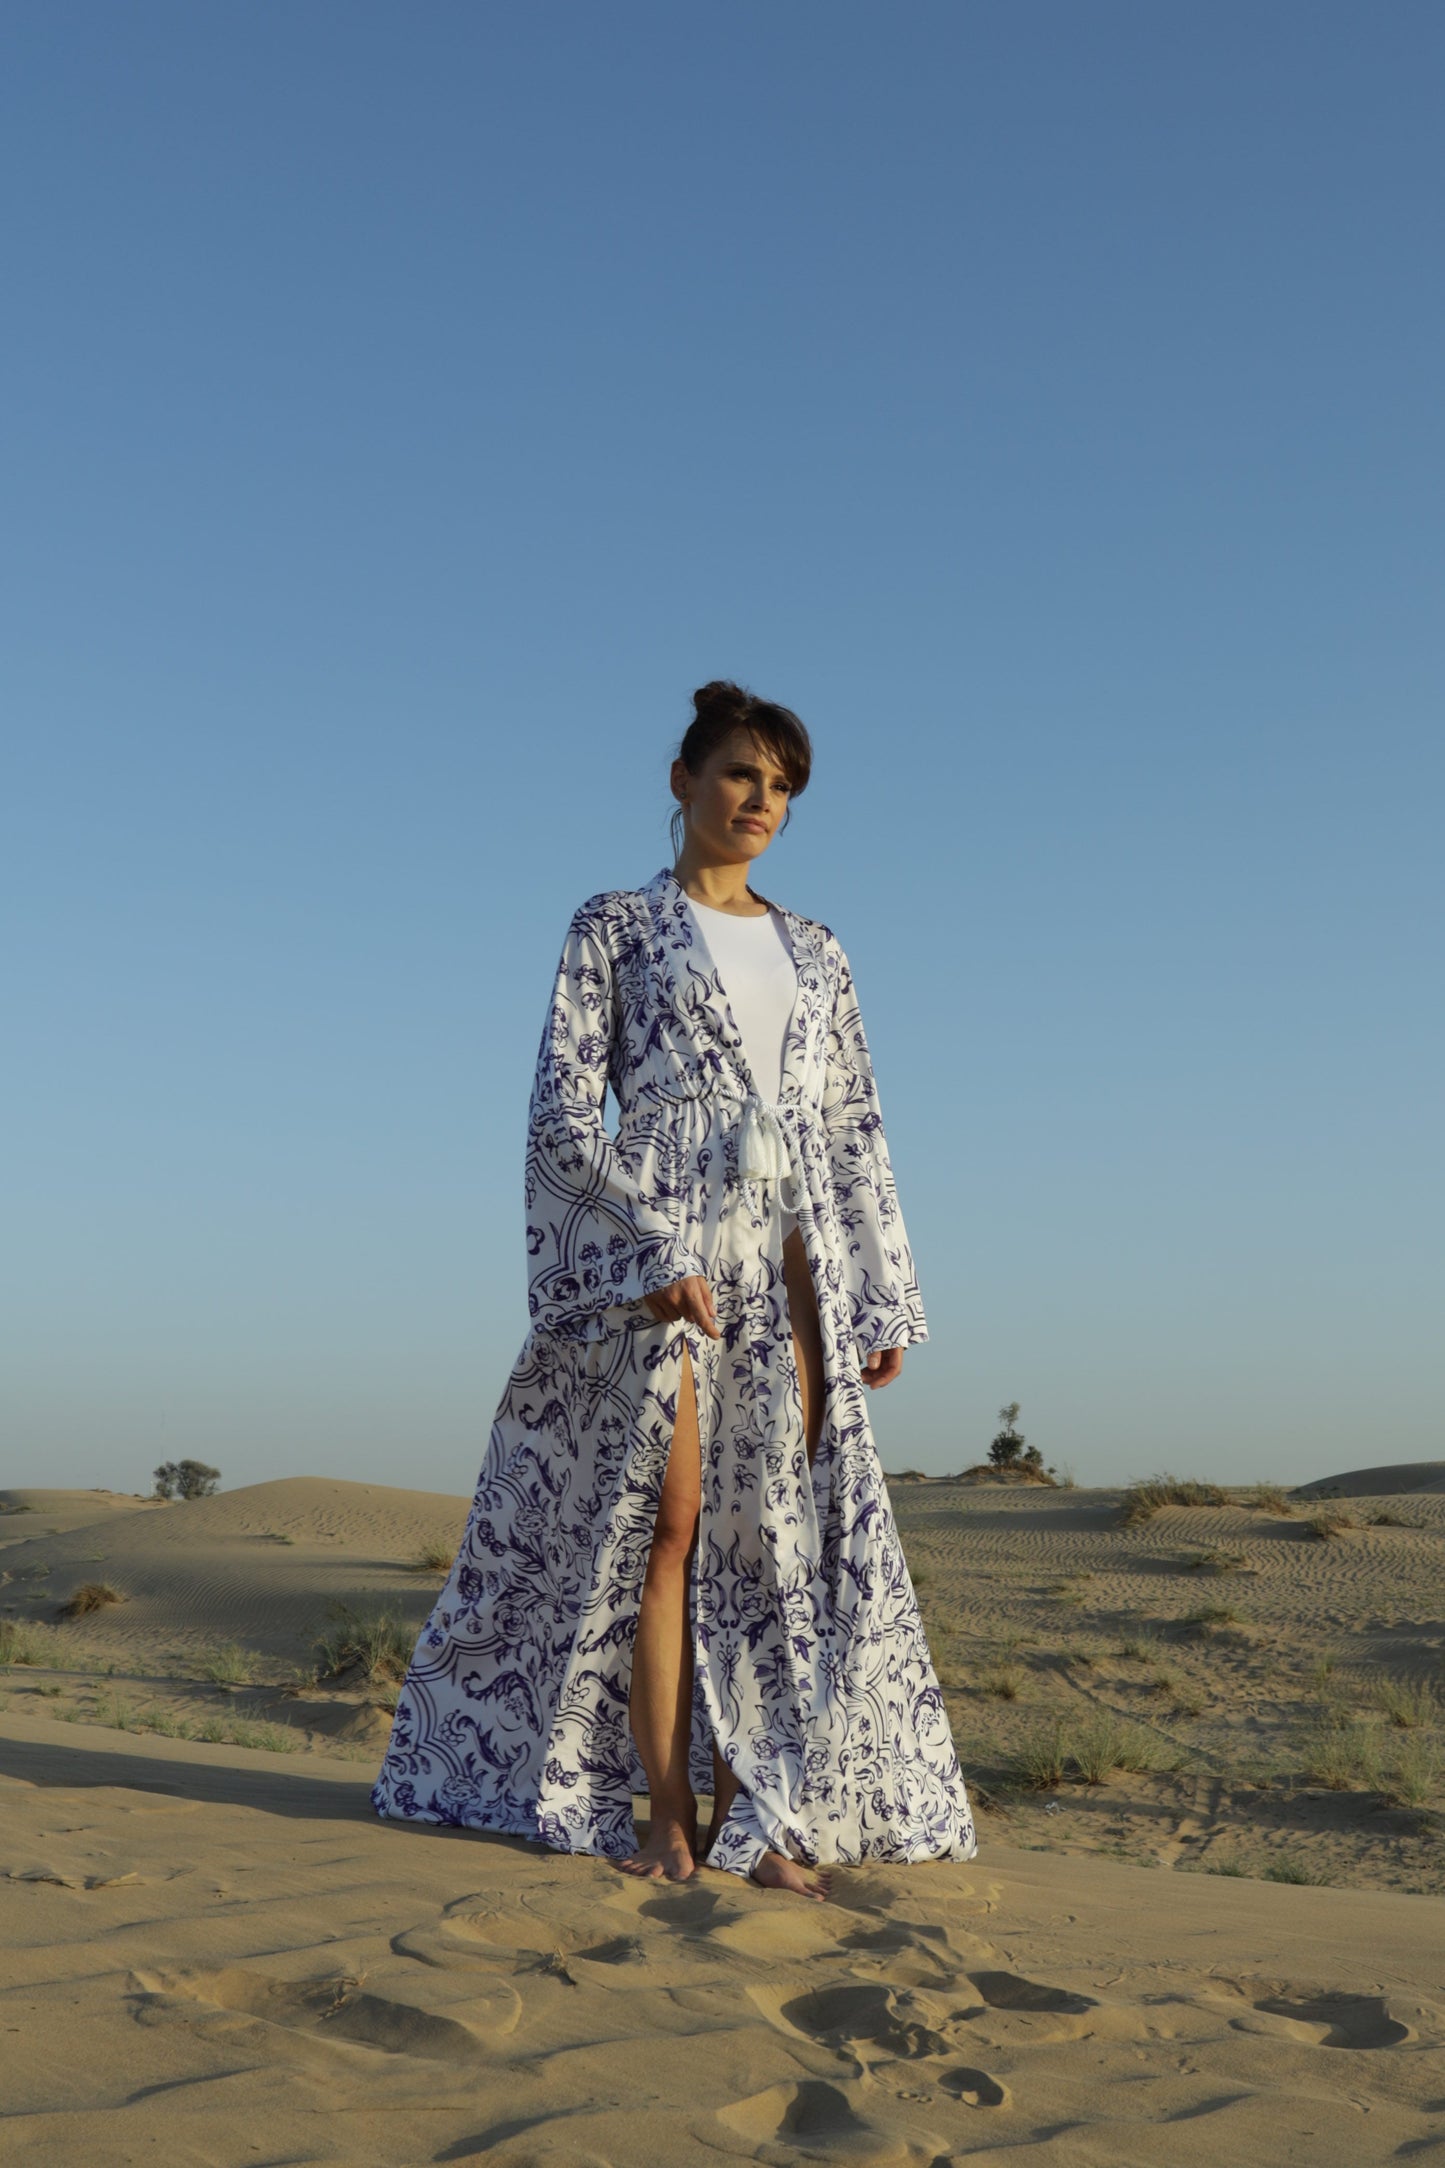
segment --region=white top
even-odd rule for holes
[[[761,1097],[775,1102],[781,1089],[784,1042],[797,997],[797,972],[781,914],[771,905],[764,913],[745,916],[701,904],[689,894],[688,898],[743,1042],[744,1051]],[[782,1210],[784,1240],[797,1223],[796,1214]]]

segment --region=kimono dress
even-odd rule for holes
[[[530,1327],[501,1397],[458,1555],[414,1650],[371,1801],[381,1816],[519,1834],[556,1849],[622,1859],[637,1849],[631,1796],[648,1788],[628,1722],[632,1653],[649,1552],[676,1417],[684,1345],[692,1362],[701,1446],[701,1499],[687,1597],[695,1673],[688,1774],[695,1791],[713,1791],[712,1743],[741,1783],[705,1864],[745,1876],[769,1848],[809,1864],[971,1859],[978,1850],[970,1805],[872,1436],[860,1358],[928,1338],[849,962],[828,926],[782,908],[799,982],[775,1102],[759,1095],[724,988],[681,884],[665,866],[643,888],[600,891],[578,906],[565,933],[530,1099],[524,1182]],[[796,1213],[820,1313],[825,1403],[811,1471],[783,1268],[780,1205]],[[709,1281],[721,1337],[651,1315],[643,1296],[693,1273]],[[608,1085],[619,1108],[614,1135],[602,1123]]]

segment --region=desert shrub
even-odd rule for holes
[[[139,1714],[134,1705],[113,1689],[109,1694],[99,1697],[95,1705],[94,1720],[105,1726],[127,1730],[136,1730],[142,1728]]]
[[[454,1552],[439,1544],[428,1544],[423,1547],[411,1562],[411,1570],[421,1573],[449,1573],[454,1560]]]
[[[1141,1631],[1121,1641],[1117,1651],[1119,1657],[1126,1660],[1149,1661],[1158,1657],[1162,1652],[1158,1637],[1151,1633]]]
[[[236,1685],[249,1683],[251,1674],[250,1662],[244,1650],[234,1641],[218,1646],[201,1659],[197,1666],[199,1677],[217,1685]]]
[[[1291,1855],[1287,1855],[1267,1866],[1263,1869],[1262,1879],[1278,1883],[1306,1885],[1325,1885],[1328,1879],[1324,1873]]]
[[[1381,1787],[1386,1798],[1394,1806],[1424,1807],[1442,1781],[1442,1759],[1439,1749],[1431,1742],[1421,1737],[1413,1736],[1402,1743],[1389,1766]]]
[[[1408,1527],[1412,1524],[1399,1515],[1389,1510],[1383,1510],[1368,1516],[1368,1526]]]
[[[0,1620],[0,1667],[13,1665],[42,1666],[51,1663],[55,1653],[55,1645],[43,1628],[12,1620]]]
[[[1407,1681],[1385,1677],[1375,1682],[1374,1699],[1393,1726],[1406,1729],[1427,1728],[1439,1720],[1441,1712],[1433,1686],[1427,1681]]]
[[[1181,1570],[1217,1574],[1246,1570],[1249,1562],[1245,1554],[1215,1549],[1208,1549],[1183,1554],[1179,1561]]]
[[[1071,1752],[1086,1783],[1103,1782],[1113,1769],[1145,1770],[1159,1767],[1174,1757],[1152,1734],[1115,1716],[1112,1711],[1098,1711],[1077,1736]]]
[[[1241,1493],[1237,1501],[1241,1506],[1251,1510],[1269,1511],[1282,1516],[1293,1516],[1294,1508],[1286,1490],[1278,1484],[1257,1483]]]
[[[1028,1788],[1039,1790],[1052,1788],[1063,1782],[1067,1756],[1062,1721],[1056,1719],[1051,1729],[1035,1731],[1013,1756],[1012,1770],[1018,1781]]]
[[[404,1679],[416,1640],[416,1633],[403,1619],[388,1610],[357,1612],[339,1602],[331,1607],[332,1629],[319,1636],[314,1647],[320,1678],[336,1677],[352,1669],[359,1669],[368,1682]]]
[[[1017,1699],[1024,1683],[1025,1675],[1021,1667],[1014,1665],[1000,1667],[993,1672],[981,1675],[979,1682],[980,1692],[1011,1701]]]
[[[1373,1728],[1341,1713],[1330,1710],[1318,1718],[1304,1740],[1301,1751],[1301,1770],[1312,1781],[1331,1789],[1344,1790],[1359,1784],[1371,1789],[1378,1788],[1381,1771],[1379,1741]]]
[[[1333,1507],[1313,1515],[1303,1523],[1303,1533],[1311,1540],[1333,1540],[1342,1537],[1349,1531],[1358,1527],[1359,1523],[1353,1513],[1342,1507]]]
[[[1188,1615],[1182,1623],[1192,1626],[1220,1626],[1240,1623],[1240,1615],[1231,1605],[1215,1604],[1202,1607]]]
[[[101,1583],[87,1583],[78,1587],[59,1608],[58,1616],[67,1619],[90,1615],[108,1606],[125,1602],[125,1597],[109,1585]]]
[[[1160,1474],[1146,1481],[1136,1482],[1125,1490],[1119,1509],[1122,1525],[1134,1525],[1148,1520],[1163,1507],[1169,1505],[1199,1506],[1220,1505],[1229,1503],[1227,1492],[1220,1485],[1178,1478],[1168,1474]]]
[[[154,1498],[186,1501],[211,1496],[217,1491],[221,1471],[197,1460],[188,1458],[180,1461],[162,1463],[154,1472]]]

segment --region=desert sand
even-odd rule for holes
[[[1030,2151],[1060,2167],[1445,2159],[1445,1876],[1437,1703],[1445,1644],[1445,1466],[1369,1472],[1126,1520],[1120,1491],[893,1480],[890,1487],[977,1814],[980,1854],[969,1864],[839,1869],[825,1905],[702,1869],[690,1884],[649,1883],[517,1840],[378,1822],[367,1803],[403,1651],[431,1603],[465,1518],[466,1499],[313,1477],[253,1486],[181,1506],[98,1492],[0,1491],[0,2156],[44,2164],[492,2161],[504,2168],[715,2161],[998,2162]],[[87,1586],[120,1599],[63,1616]]]

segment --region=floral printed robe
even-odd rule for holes
[[[687,1598],[695,1664],[689,1780],[710,1794],[713,1740],[741,1784],[707,1864],[744,1875],[769,1847],[812,1864],[973,1858],[977,1844],[967,1794],[872,1437],[860,1357],[928,1337],[848,961],[828,926],[783,910],[799,979],[777,1102],[760,1100],[725,991],[678,879],[665,867],[642,889],[599,892],[577,909],[566,934],[532,1088],[525,1180],[531,1326],[500,1401],[460,1551],[412,1657],[372,1802],[381,1815],[521,1834],[555,1848],[621,1858],[636,1849],[631,1796],[648,1788],[628,1725],[632,1650],[649,1551],[676,1416],[684,1343],[691,1354],[702,1448],[702,1494]],[[749,1108],[785,1146],[792,1173],[781,1194],[798,1219],[819,1304],[826,1402],[811,1477],[783,1270],[776,1181],[739,1173],[739,1140]],[[642,1297],[687,1274],[707,1277],[722,1337],[653,1316]],[[601,1123],[608,1083],[620,1109],[614,1137]]]

